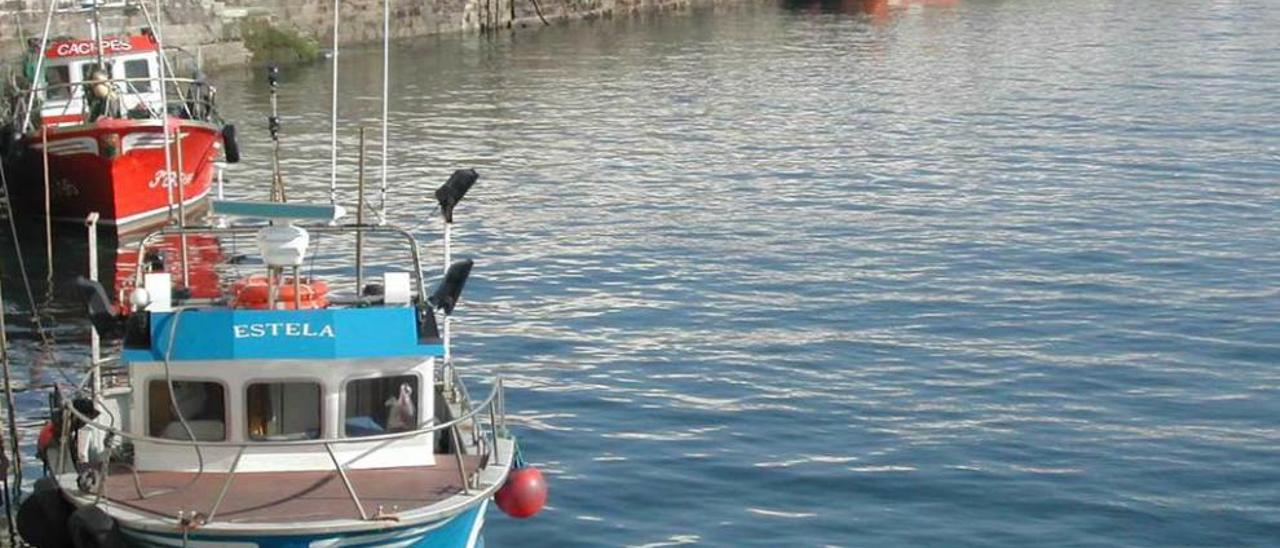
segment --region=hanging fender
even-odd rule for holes
[[[97,505],[89,505],[77,509],[68,520],[68,528],[73,544],[77,548],[122,548],[126,546],[123,535],[119,530],[118,523]]]
[[[241,157],[236,136],[236,129],[234,124],[225,124],[222,128],[221,132],[224,146],[224,155],[227,163],[233,164],[239,162]]]
[[[63,498],[59,488],[52,477],[44,477],[36,481],[32,493],[24,499],[19,507],[16,519],[18,532],[27,543],[38,548],[60,548],[73,545],[67,525],[68,519],[75,508]]]

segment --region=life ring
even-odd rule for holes
[[[299,283],[299,299],[295,299],[294,284],[292,278],[286,278],[277,286],[276,309],[320,309],[327,308],[329,304],[327,298],[328,286],[324,281],[305,282]],[[268,301],[270,286],[268,279],[263,276],[252,276],[235,283],[233,287],[234,299],[232,303],[233,308],[258,309],[268,309]]]

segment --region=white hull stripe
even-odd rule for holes
[[[356,533],[336,534],[332,537],[309,542],[309,548],[334,548],[362,546],[377,546],[385,548],[408,547],[421,543],[424,536],[458,518],[469,515],[467,511],[445,519],[424,525],[387,532]],[[191,539],[184,542],[183,539],[170,536],[153,534],[131,529],[121,529],[127,536],[151,546],[166,546],[200,548],[209,547],[256,548],[261,545],[254,540],[260,539],[270,544],[265,537],[248,537],[253,540],[235,542],[233,537],[215,541]],[[479,526],[482,522],[487,500],[482,506],[468,541],[467,548],[474,548]]]
[[[132,150],[151,149],[159,149],[163,150],[165,141],[163,133],[134,133],[126,135],[122,141],[121,154],[125,154]],[[184,132],[180,134],[182,138],[186,138],[191,134],[188,132]]]
[[[98,143],[96,139],[89,137],[77,137],[73,138],[64,138],[48,142],[48,153],[52,156],[67,156],[79,154],[84,154],[99,155],[99,150]],[[37,142],[33,144],[32,148],[36,150],[44,150],[44,142]]]
[[[466,548],[476,548],[480,533],[484,523],[489,501],[487,498],[481,505],[480,509],[471,531],[468,537]]]

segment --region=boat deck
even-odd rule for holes
[[[218,522],[248,523],[325,521],[339,519],[360,519],[360,515],[336,471],[308,471],[304,472],[278,472],[236,473],[231,486],[215,517]],[[463,489],[456,456],[439,454],[435,466],[392,468],[346,471],[367,515],[371,518],[379,513],[390,514],[428,506],[458,493]],[[227,473],[204,473],[178,472],[139,472],[137,488],[131,472],[122,469],[112,471],[107,480],[107,496],[113,503],[139,510],[172,518],[180,511],[209,514],[227,478]],[[469,475],[477,470],[480,460],[475,456],[464,456],[463,464]]]

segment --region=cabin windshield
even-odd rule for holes
[[[226,441],[226,391],[220,383],[207,381],[173,381],[173,392],[178,405],[177,410],[173,406],[166,379],[153,379],[148,386],[148,428],[150,436],[189,441],[194,434],[195,441]],[[177,411],[181,410],[181,419],[185,419],[187,426],[183,426]],[[188,426],[192,432],[187,432]]]
[[[155,52],[143,52],[126,55],[116,55],[99,64],[96,59],[51,59],[43,71],[43,90],[40,94],[44,101],[41,111],[43,117],[77,117],[72,123],[80,123],[80,116],[87,116],[85,122],[102,116],[135,118],[154,118],[161,110],[160,84],[158,70],[159,58]],[[107,108],[89,91],[98,71],[105,73],[108,85],[111,108]],[[181,91],[200,96],[199,101],[211,101],[200,84],[188,84],[188,88],[174,91],[181,98]],[[197,104],[187,108],[197,108],[212,109],[211,105]],[[54,124],[69,123],[64,118]]]
[[[152,91],[152,82],[148,79],[153,77],[149,61],[146,59],[132,59],[124,62],[124,77],[130,80],[127,84],[131,91],[142,93]],[[135,79],[142,79],[144,80],[131,81]]]
[[[70,99],[72,91],[71,87],[65,85],[71,83],[70,74],[71,74],[70,67],[66,65],[48,66],[45,71],[45,79],[46,85],[45,96],[46,100],[53,101],[62,101]]]
[[[278,441],[319,439],[321,431],[322,386],[315,382],[298,381],[294,382],[266,382],[249,384],[247,390],[247,428],[248,438],[255,441]]]
[[[415,375],[353,380],[347,384],[346,393],[345,436],[350,437],[360,437],[406,431],[416,428],[418,424],[418,406],[420,390],[420,379]]]

